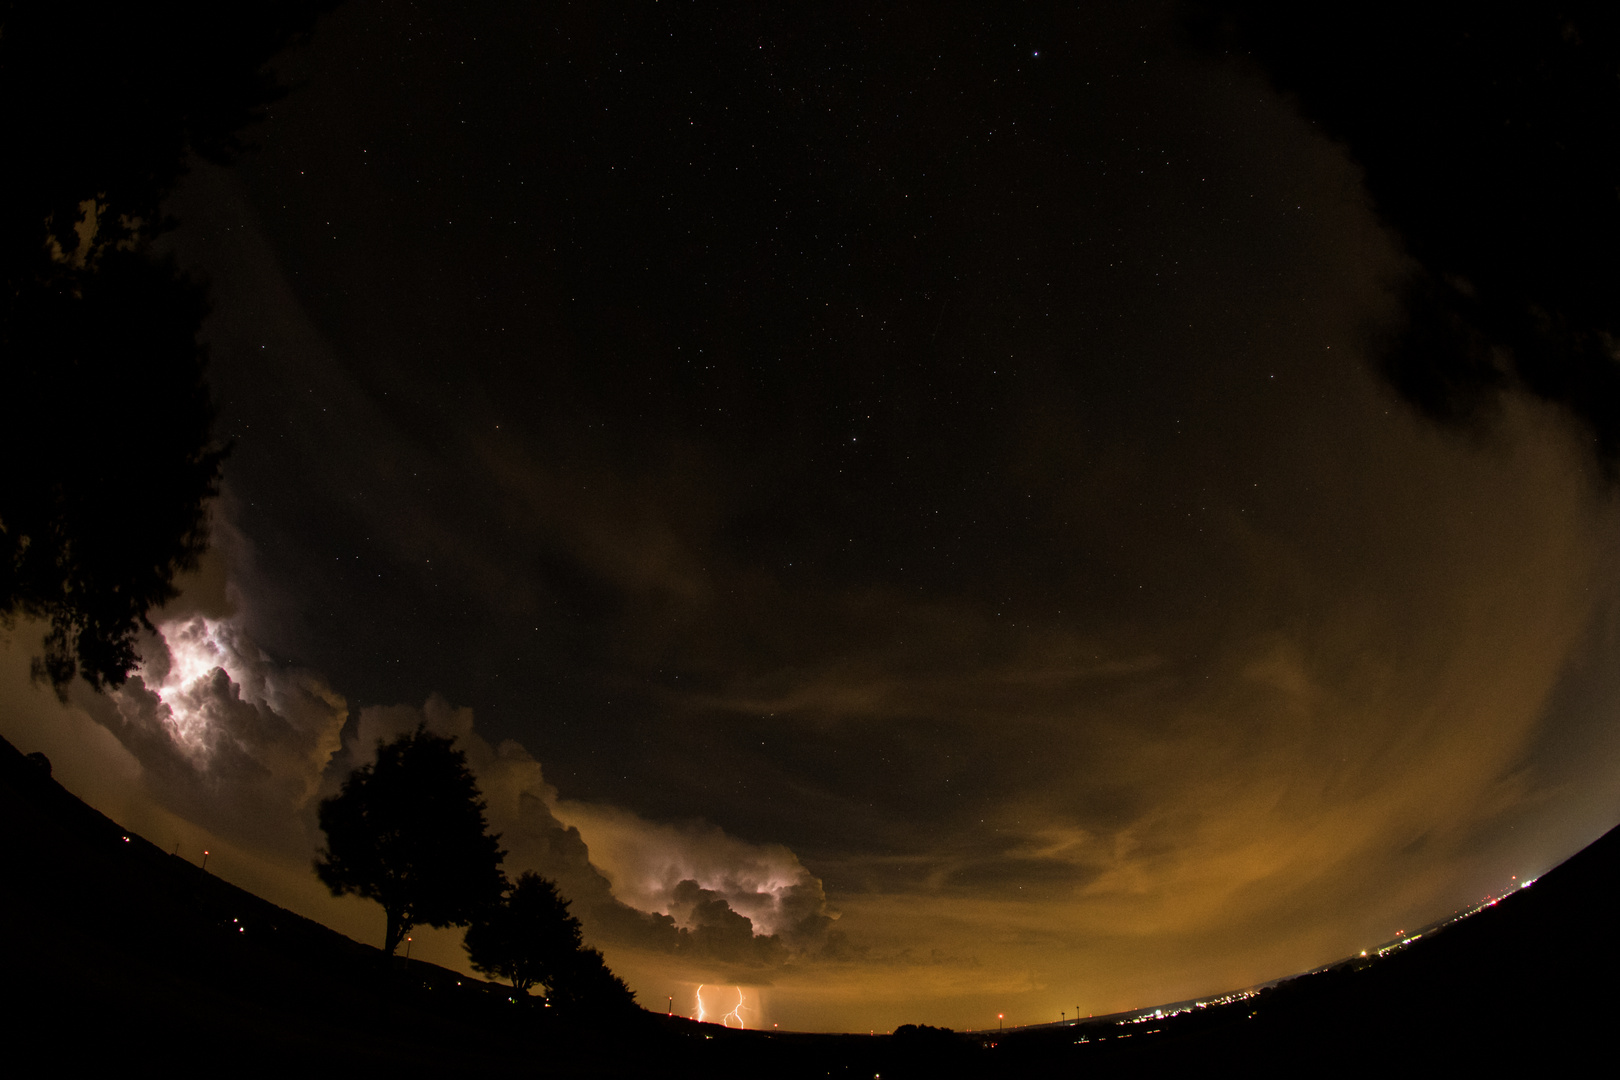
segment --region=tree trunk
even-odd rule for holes
[[[398,946],[404,939],[410,928],[409,924],[404,921],[399,912],[391,908],[386,908],[385,952],[391,957],[396,953]]]

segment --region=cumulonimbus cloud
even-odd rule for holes
[[[750,844],[706,823],[671,824],[651,823],[621,808],[565,801],[557,811],[591,836],[596,860],[613,881],[616,895],[637,908],[670,913],[682,927],[696,928],[717,924],[716,901],[749,921],[756,933],[773,936],[793,947],[806,947],[823,940],[835,916],[829,911],[822,885],[789,849],[779,844]]]
[[[315,812],[320,798],[335,793],[348,773],[374,759],[377,744],[419,726],[456,739],[485,797],[490,828],[501,836],[509,876],[532,870],[554,879],[595,941],[690,956],[695,963],[732,970],[776,965],[825,945],[833,921],[821,884],[785,846],[747,843],[708,825],[663,826],[614,807],[570,803],[561,819],[557,791],[545,781],[541,763],[513,739],[492,744],[475,730],[473,712],[433,695],[423,706],[368,706],[355,712],[318,674],[280,665],[254,644],[235,617],[192,614],[155,622],[155,632],[143,646],[143,662],[122,688],[107,695],[81,694],[81,704],[127,748],[141,765],[149,790],[170,810],[216,832],[283,855],[311,852],[320,841]],[[611,855],[607,861],[594,857],[584,833]]]
[[[122,742],[141,764],[153,795],[177,814],[226,835],[283,850],[309,844],[313,804],[349,713],[346,701],[317,674],[276,664],[232,620],[193,615],[155,623],[155,633],[142,643],[142,662],[123,687],[105,696],[80,693],[79,703]]]
[[[500,833],[509,876],[531,869],[557,881],[591,936],[608,943],[686,954],[699,962],[759,968],[825,948],[834,922],[821,882],[783,845],[749,843],[703,823],[676,825],[650,822],[620,807],[562,801],[544,778],[541,764],[513,739],[492,745],[475,730],[472,711],[433,696],[422,706],[365,707],[330,776],[337,777],[371,759],[376,743],[420,726],[457,740],[479,782],[492,831]]]

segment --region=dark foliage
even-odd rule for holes
[[[140,5],[104,3],[12,3],[0,5],[0,141],[12,164],[0,178],[0,359],[5,401],[0,448],[0,621],[27,615],[51,626],[34,674],[63,693],[77,673],[95,686],[120,685],[136,660],[134,637],[150,609],[175,596],[174,575],[193,566],[207,543],[207,502],[217,489],[225,449],[209,436],[213,410],[204,378],[205,351],[196,340],[206,308],[202,288],[152,253],[151,242],[165,227],[160,208],[193,154],[222,162],[241,149],[239,133],[280,91],[265,66],[272,56],[309,31],[324,2]]]
[[[316,873],[335,895],[355,894],[382,904],[387,917],[385,949],[391,955],[413,926],[465,926],[484,909],[498,902],[505,882],[498,866],[504,857],[496,837],[487,834],[484,803],[462,752],[453,748],[453,740],[433,735],[420,728],[378,747],[377,761],[352,772],[337,795],[320,803],[318,820],[328,839],[315,864]]]
[[[583,947],[565,959],[548,996],[549,1001],[576,1011],[597,1014],[609,1014],[627,1011],[634,1006],[634,994],[625,982],[609,969],[600,951],[590,947]]]
[[[69,268],[52,279],[8,290],[0,333],[11,394],[2,449],[6,473],[0,507],[0,612],[47,619],[51,628],[36,672],[62,691],[79,671],[93,686],[118,685],[135,662],[134,637],[148,610],[175,596],[174,573],[193,565],[206,546],[206,501],[216,490],[223,451],[209,442],[212,409],[202,376],[203,355],[194,338],[203,313],[201,292],[169,267],[133,251],[113,250],[102,255],[94,272]]]
[[[581,947],[581,924],[568,910],[569,903],[559,895],[555,883],[534,873],[523,873],[499,902],[479,914],[467,928],[464,944],[473,968],[486,974],[508,979],[519,992],[526,993],[537,984],[549,992],[557,983],[566,963]]]
[[[1407,323],[1381,350],[1382,373],[1403,396],[1436,420],[1465,425],[1487,420],[1502,391],[1518,389],[1563,408],[1583,425],[1611,478],[1620,467],[1620,270],[1614,258],[1620,230],[1620,6],[1589,0],[1560,3],[1373,5],[1346,2],[1303,4],[1266,0],[1217,0],[1199,5],[1198,32],[1205,44],[1243,50],[1331,136],[1342,141],[1362,168],[1375,208],[1419,265],[1403,292]]]
[[[486,974],[508,979],[519,992],[526,994],[532,986],[542,986],[549,1002],[579,1011],[606,1012],[630,1008],[635,995],[607,966],[600,952],[582,945],[580,922],[568,912],[569,902],[560,896],[553,881],[527,871],[511,886],[501,902],[480,912],[468,928],[464,944],[474,968]]]

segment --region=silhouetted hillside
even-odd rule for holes
[[[12,1050],[69,1067],[97,1062],[168,1062],[193,1068],[201,1061],[257,1073],[318,1065],[334,1071],[347,1063],[410,1073],[464,1069],[471,1059],[490,1067],[533,1065],[536,1037],[567,1024],[570,1036],[544,1040],[558,1045],[563,1066],[590,1052],[596,1034],[550,1009],[514,1005],[507,990],[419,961],[398,960],[243,891],[158,848],[82,803],[50,778],[45,768],[0,739],[0,808],[6,865],[0,876],[0,917],[9,932],[3,978]]]
[[[894,1036],[816,1035],[736,1031],[640,1012],[606,1026],[535,1003],[514,1004],[507,989],[420,962],[396,959],[253,896],[152,845],[85,805],[50,778],[45,768],[0,739],[0,808],[6,864],[0,879],[0,916],[10,934],[0,982],[8,1000],[9,1062],[48,1064],[76,1072],[91,1064],[154,1064],[247,1072],[386,1070],[395,1075],[519,1069],[555,1076],[726,1075],[817,1076],[1027,1076],[1054,1069],[1100,1076],[1178,1071],[1215,1065],[1357,1073],[1393,1067],[1576,1063],[1606,1043],[1620,957],[1611,898],[1620,882],[1620,829],[1609,834],[1529,887],[1384,959],[1350,962],[1220,1005],[1130,1025],[1107,1019],[971,1035],[909,1025]]]

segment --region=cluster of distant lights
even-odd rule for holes
[[[1513,893],[1529,887],[1535,883],[1536,877],[1517,883],[1501,893],[1487,896],[1474,906],[1459,912],[1435,929],[1444,928],[1494,906]],[[1397,931],[1397,939],[1371,950],[1363,950],[1359,956],[1363,958],[1373,956],[1381,958],[1403,949],[1425,936],[1424,932],[1408,935],[1401,931]]]
[[[1159,1022],[1181,1015],[1210,1008],[1233,1004],[1256,997],[1260,989],[1250,988],[1192,1002],[1181,1007],[1168,1010],[1161,1008],[1116,1021],[1114,1027],[1130,1027]],[[1128,1038],[1138,1034],[1154,1034],[1163,1029],[1156,1027],[1142,1031],[1119,1033],[1115,1038]],[[1078,1045],[1092,1041],[1088,1036],[1075,1040],[1074,1044]]]
[[[1180,1007],[1171,1009],[1157,1008],[1115,1021],[1113,1026],[1120,1028],[1131,1027],[1163,1021],[1187,1013],[1236,1003],[1256,997],[1262,988],[1249,988],[1206,999],[1197,1000]],[[1479,904],[1458,913],[1437,928],[1448,926],[1496,905],[1515,892],[1530,887],[1537,879],[1533,878],[1518,883],[1514,874],[1515,884],[1501,893],[1484,897]],[[1397,931],[1397,939],[1370,950],[1364,950],[1359,954],[1361,958],[1375,957],[1381,958],[1411,945],[1425,936],[1422,932],[1408,935],[1403,931]],[[1147,1030],[1118,1033],[1114,1038],[1129,1038],[1136,1034],[1154,1034],[1162,1029],[1156,1027]],[[1085,1036],[1074,1041],[1074,1046],[1092,1042],[1091,1037]],[[1066,1022],[1069,1027],[1084,1023],[1077,1014],[1075,1020]],[[998,1014],[998,1021],[1002,1019],[1004,1014]]]

